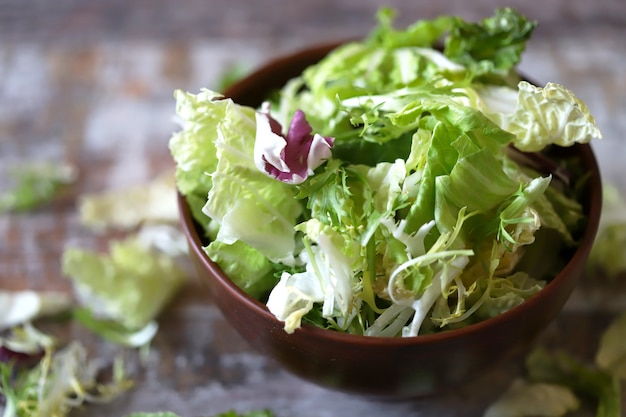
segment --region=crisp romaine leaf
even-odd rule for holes
[[[256,249],[241,241],[236,241],[231,244],[226,244],[222,242],[213,241],[204,249],[213,262],[219,265],[222,270],[236,284],[251,296],[260,299],[269,291],[276,282],[274,275],[275,269],[273,263]]]
[[[560,417],[571,411],[577,410],[580,406],[580,401],[569,388],[559,385],[543,383],[530,383],[520,379],[516,379],[511,385],[496,401],[489,406],[482,417]]]
[[[518,91],[514,112],[507,112],[513,106],[512,95],[503,95],[501,87],[495,92],[489,93],[489,88],[483,88],[483,92],[503,99],[496,104],[494,100],[483,101],[484,104],[489,103],[486,113],[496,124],[506,131],[515,135],[514,145],[517,149],[528,152],[539,151],[550,145],[554,144],[565,147],[578,143],[587,143],[594,138],[601,138],[602,135],[586,104],[565,87],[555,83],[548,83],[543,88],[535,86],[525,81],[521,81],[518,85]]]
[[[187,142],[199,146],[207,140],[211,142],[207,147],[212,148],[214,153],[209,157],[201,154],[187,156],[199,167],[208,158],[214,161],[206,165],[202,173],[197,172],[193,175],[211,175],[211,184],[206,202],[202,211],[220,226],[215,240],[228,244],[240,240],[253,247],[275,262],[293,263],[295,247],[295,234],[293,227],[302,209],[300,203],[293,198],[296,191],[289,185],[268,177],[256,167],[254,160],[254,145],[256,132],[255,109],[235,104],[231,99],[218,100],[214,97],[202,107],[204,112],[212,112],[211,117],[207,116],[191,126],[192,131],[185,130],[185,141],[179,139],[171,146],[186,146]],[[204,135],[202,139],[195,139],[198,134]],[[192,113],[195,109],[187,109]]]
[[[77,248],[69,248],[64,252],[62,261],[63,273],[71,279],[80,303],[91,310],[96,317],[113,320],[130,330],[138,330],[143,328],[157,316],[178,290],[187,278],[187,273],[169,253],[163,252],[138,236],[131,236],[125,240],[110,242],[108,255]]]
[[[193,194],[203,195],[205,197],[211,187],[211,173],[215,170],[217,163],[215,140],[220,122],[226,115],[228,102],[222,100],[223,95],[209,90],[203,90],[196,95],[177,90],[173,93],[176,100],[176,111],[180,119],[183,129],[174,133],[169,142],[169,149],[176,163],[176,177],[178,190],[184,195]]]

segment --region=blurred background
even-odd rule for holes
[[[521,64],[521,70],[539,84],[552,81],[566,85],[587,103],[605,137],[594,145],[605,178],[626,193],[626,22],[625,0],[472,0],[407,1],[339,0],[0,0],[0,169],[37,161],[65,162],[77,167],[80,176],[68,195],[49,206],[26,214],[0,214],[0,287],[14,289],[56,289],[70,292],[70,283],[60,273],[60,255],[65,247],[105,248],[107,240],[81,227],[76,211],[76,199],[81,195],[144,182],[174,167],[166,144],[176,129],[173,92],[176,88],[195,92],[203,87],[218,89],[227,74],[242,74],[277,56],[314,43],[363,36],[376,24],[375,13],[382,5],[396,8],[398,28],[423,18],[452,13],[475,21],[491,15],[496,7],[511,6],[539,23]],[[135,392],[112,405],[93,408],[75,415],[120,416],[129,411],[172,409],[186,416],[215,413],[236,406],[243,408],[273,407],[279,416],[401,415],[478,416],[489,395],[478,388],[453,394],[445,404],[435,401],[412,405],[375,405],[327,392],[294,379],[254,353],[225,323],[195,281],[191,282],[169,312],[153,351],[152,363]],[[599,317],[625,308],[624,298],[586,286],[574,296],[567,313],[551,335],[553,342],[568,334],[568,344],[588,355],[592,350],[593,325]],[[104,349],[97,340],[70,326],[67,333],[87,340],[95,351]],[[0,191],[7,186],[6,178],[0,175]]]

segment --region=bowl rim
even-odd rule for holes
[[[497,316],[460,328],[445,330],[440,332],[409,337],[370,336],[346,333],[318,327],[304,322],[293,334],[318,338],[344,343],[374,346],[380,345],[391,346],[426,345],[449,341],[458,340],[505,325],[513,318],[524,315],[525,311],[544,303],[544,299],[554,297],[559,290],[558,282],[566,280],[568,275],[574,272],[576,268],[582,267],[591,249],[598,230],[602,203],[602,189],[601,174],[595,154],[590,144],[574,144],[569,148],[577,150],[577,154],[581,159],[581,166],[585,167],[588,172],[596,175],[587,175],[589,196],[586,222],[578,245],[561,271],[548,282],[545,287],[524,302]],[[197,223],[193,218],[186,198],[177,189],[177,200],[179,207],[179,215],[183,230],[190,244],[190,248],[204,265],[220,283],[224,289],[250,309],[282,329],[285,324],[276,318],[263,303],[249,295],[232,281],[217,264],[212,261],[204,250],[197,228]],[[255,82],[256,77],[268,77],[276,69],[295,60],[302,60],[313,54],[320,54],[346,42],[344,41],[333,41],[306,47],[295,52],[277,57],[260,66],[254,71],[231,86],[224,93],[225,97],[235,96]],[[293,336],[285,332],[286,337]]]

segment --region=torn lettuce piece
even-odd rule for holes
[[[123,240],[110,242],[108,254],[100,254],[85,249],[73,248],[66,249],[63,254],[62,265],[63,273],[72,280],[76,295],[81,305],[91,310],[95,317],[116,321],[129,330],[138,330],[147,326],[161,311],[187,279],[187,273],[176,261],[171,253],[164,252],[156,246],[154,242],[143,239],[139,234]]]
[[[511,385],[500,397],[485,410],[483,417],[561,417],[572,411],[576,411],[580,406],[580,401],[570,389],[564,386],[545,383],[529,383],[525,380],[517,379]]]
[[[93,311],[84,307],[73,310],[73,318],[80,323],[86,328],[99,335],[104,339],[120,345],[133,348],[137,348],[147,346],[157,333],[159,326],[156,320],[149,321],[143,328],[137,329],[130,329],[124,326],[115,320],[99,318],[94,316]]]
[[[112,378],[110,382],[99,382],[99,377],[104,368],[100,361],[88,357],[85,347],[78,342],[73,342],[60,350],[53,346],[46,346],[45,355],[35,367],[15,371],[11,365],[0,363],[0,392],[5,398],[6,402],[4,416],[20,415],[37,416],[67,416],[73,410],[87,403],[95,403],[110,402],[132,387],[132,383],[126,375],[122,363],[118,361],[113,366]],[[30,414],[17,414],[27,409]]]
[[[575,143],[587,143],[594,138],[601,139],[602,135],[586,104],[565,87],[555,83],[548,83],[542,88],[521,80],[518,85],[517,95],[507,87],[495,87],[487,86],[478,90],[482,101],[486,115],[504,130],[516,135],[513,144],[517,149],[527,152],[539,151],[552,144],[565,147],[571,146]]]
[[[619,378],[610,372],[586,364],[563,351],[551,353],[541,348],[537,348],[527,357],[526,364],[529,382],[537,382],[555,384],[570,388],[575,394],[592,398],[597,403],[597,416],[617,417],[621,415],[621,394]]]
[[[513,77],[512,73],[519,62],[528,42],[536,26],[536,22],[531,21],[516,11],[510,8],[500,8],[495,11],[494,15],[475,23],[456,19],[448,37],[445,39],[444,52],[446,56],[454,61],[467,67],[475,77],[497,76],[496,80],[501,79],[505,81]]]
[[[403,337],[412,337],[417,336],[427,315],[440,297],[446,292],[449,285],[460,276],[470,259],[474,254],[473,250],[464,248],[464,244],[460,235],[463,224],[473,214],[465,214],[465,209],[460,209],[456,223],[450,232],[442,233],[426,253],[414,257],[404,262],[395,268],[389,277],[387,285],[387,293],[393,304],[409,306],[416,312],[402,332]]]
[[[36,208],[53,200],[63,188],[73,183],[77,177],[77,171],[75,167],[67,164],[39,163],[33,163],[7,170],[7,175],[11,189],[0,193],[0,213],[8,211],[27,211]]]
[[[588,267],[601,270],[607,274],[607,276],[613,278],[626,272],[626,199],[619,189],[609,183],[603,184],[603,200],[602,211],[597,236],[589,256]]]
[[[211,175],[211,185],[203,209],[204,214],[218,224],[219,228],[215,240],[227,244],[240,240],[253,247],[274,262],[294,263],[295,233],[293,227],[302,210],[300,203],[293,198],[296,192],[292,186],[270,178],[256,167],[254,159],[254,145],[256,132],[255,109],[238,105],[229,99],[215,99],[206,104],[204,111],[213,113],[210,117],[203,118],[201,124],[204,138],[195,140],[196,131],[186,132],[184,137],[191,141],[196,140],[200,143],[208,140],[214,150],[210,160],[204,161],[205,171],[200,175]],[[194,159],[194,163],[203,164],[200,160]],[[202,155],[194,155],[198,158],[202,160]],[[218,119],[215,114],[222,115]]]
[[[174,174],[170,172],[166,172],[147,183],[91,194],[86,194],[80,197],[79,204],[80,219],[82,224],[96,231],[103,231],[109,229],[131,229],[146,223],[177,223],[179,219],[178,208],[176,200],[176,184]]]
[[[205,198],[211,186],[211,173],[215,170],[218,160],[216,156],[215,140],[219,124],[226,116],[228,102],[223,100],[223,94],[206,89],[195,95],[179,90],[174,91],[174,97],[176,101],[176,111],[182,129],[173,134],[169,142],[169,149],[176,163],[176,175],[177,187],[183,195],[194,194]]]
[[[275,267],[271,261],[257,250],[251,246],[241,241],[235,241],[232,245],[217,241],[212,241],[204,249],[211,260],[216,263],[229,278],[238,286],[251,296],[257,299],[262,299],[264,295],[268,293],[277,281],[274,277]]]
[[[623,313],[614,319],[607,329],[603,332],[595,358],[595,362],[601,369],[614,375],[623,380],[626,380],[626,343],[623,342],[626,338],[626,313]]]
[[[524,272],[516,272],[508,277],[491,277],[479,278],[471,289],[466,289],[462,292],[468,296],[464,303],[471,307],[466,310],[462,309],[463,305],[454,313],[450,311],[448,306],[444,299],[439,300],[440,304],[433,312],[433,321],[441,325],[459,323],[467,319],[469,323],[488,319],[499,315],[521,304],[545,287],[546,282],[534,279]]]
[[[304,243],[306,249],[300,255],[302,261],[305,265],[305,271],[292,274],[284,272],[278,284],[272,289],[267,302],[268,309],[280,320],[285,322],[285,332],[291,333],[300,327],[302,318],[310,311],[316,303],[320,303],[322,317],[329,320],[343,330],[348,327],[354,315],[358,302],[355,298],[355,289],[358,284],[355,278],[354,267],[355,258],[349,255],[354,248],[352,242],[344,240],[344,237],[331,227],[323,224],[318,219],[312,219],[297,226],[298,230],[304,233],[306,237]]]
[[[60,292],[54,292],[48,291],[42,292],[38,292],[30,290],[14,291],[0,290],[0,331],[35,320],[42,317],[55,315],[69,310],[73,304],[72,298],[67,294]]]
[[[334,138],[322,136],[318,134],[312,134],[312,129],[302,110],[297,110],[292,119],[287,133],[283,135],[281,124],[270,115],[270,102],[265,102],[260,110],[256,112],[256,135],[254,151],[255,164],[259,170],[280,181],[290,184],[301,184],[320,165],[331,157],[331,150]]]

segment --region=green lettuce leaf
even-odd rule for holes
[[[161,311],[187,279],[187,271],[180,266],[172,255],[157,248],[153,242],[143,241],[140,236],[131,236],[124,240],[112,241],[109,246],[109,253],[102,254],[79,248],[67,248],[63,254],[62,263],[63,273],[71,279],[77,296],[82,305],[89,308],[97,318],[114,320],[129,330],[138,330],[146,327]]]
[[[563,416],[569,412],[577,410],[580,406],[580,401],[569,388],[559,385],[544,383],[529,383],[526,381],[519,379],[514,381],[508,389],[493,403],[488,407],[482,417],[559,417]]]
[[[626,313],[623,313],[614,319],[607,329],[603,332],[595,359],[596,364],[602,369],[626,381],[626,345],[624,341],[626,337]]]
[[[34,209],[48,203],[58,196],[64,189],[75,181],[77,177],[77,169],[69,164],[46,163],[41,162],[28,164],[8,169],[4,173],[8,179],[9,189],[0,193],[0,214],[9,211],[26,211]]]
[[[150,182],[117,189],[108,190],[101,193],[85,194],[80,197],[79,206],[80,219],[82,224],[96,231],[101,231],[109,229],[132,229],[144,223],[177,223],[179,219],[175,192],[176,188],[175,178],[173,172],[167,172],[160,175]]]
[[[588,267],[601,270],[610,277],[614,278],[626,272],[626,200],[620,190],[610,183],[604,183],[603,188],[603,200],[602,211],[597,236],[589,256]]]
[[[4,415],[9,416],[17,415],[27,417],[52,416],[66,417],[72,411],[88,403],[104,403],[112,401],[131,388],[133,384],[126,375],[121,362],[117,361],[113,367],[113,379],[106,383],[99,381],[99,373],[104,370],[100,362],[89,357],[86,348],[78,342],[73,342],[59,350],[53,345],[46,346],[44,357],[35,367],[23,369],[16,372],[10,364],[0,363],[0,392],[6,399]]]
[[[274,264],[265,256],[251,246],[241,241],[236,241],[231,244],[227,244],[217,241],[213,241],[204,249],[208,255],[222,270],[236,284],[247,293],[253,297],[260,299],[276,284],[276,280],[274,276],[275,270]]]
[[[591,397],[597,402],[597,417],[621,417],[621,395],[619,379],[609,372],[584,364],[564,351],[560,351],[550,354],[546,350],[538,348],[527,357],[527,367],[528,379],[532,382],[538,382],[554,384],[570,388],[576,395]]]
[[[176,163],[176,174],[177,186],[182,195],[195,194],[206,196],[212,183],[210,174],[214,171],[217,165],[216,147],[214,143],[220,121],[225,118],[227,101],[221,101],[222,95],[209,90],[203,90],[196,95],[177,90],[173,93],[176,100],[176,111],[184,128],[173,134],[169,143],[169,149]]]
[[[543,88],[535,86],[525,81],[521,81],[518,85],[516,100],[511,93],[504,92],[505,88],[483,88],[480,93],[482,98],[486,113],[501,128],[515,135],[514,146],[520,150],[528,152],[539,151],[550,145],[554,144],[565,147],[578,143],[587,143],[594,138],[601,138],[602,135],[586,104],[565,87],[555,83],[548,83]]]
[[[467,22],[460,19],[456,20],[450,34],[445,41],[445,55],[451,59],[469,68],[476,77],[488,75],[508,76],[518,63],[536,24],[511,8],[497,9],[494,15],[476,23]]]

